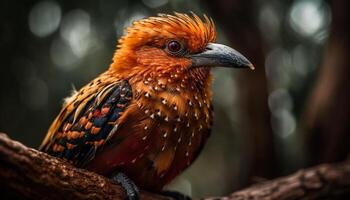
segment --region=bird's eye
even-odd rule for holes
[[[167,46],[167,47],[169,51],[174,53],[179,51],[181,48],[181,44],[177,41],[170,41]]]
[[[166,51],[171,54],[175,56],[179,56],[183,55],[186,51],[183,44],[181,42],[174,40],[170,40],[172,41],[167,42],[166,47]]]

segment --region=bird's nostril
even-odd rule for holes
[[[212,50],[212,48],[208,47],[206,47],[205,50]]]

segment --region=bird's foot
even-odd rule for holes
[[[192,200],[191,197],[190,197],[186,195],[176,191],[172,191],[166,190],[167,191],[163,191],[159,194],[169,197],[170,197],[176,200]]]
[[[121,185],[126,192],[128,200],[139,200],[139,190],[135,183],[127,176],[123,173],[119,172],[112,174],[111,179],[117,182],[117,183]]]

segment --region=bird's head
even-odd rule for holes
[[[156,17],[151,17],[136,21],[127,29],[126,33],[119,41],[118,48],[114,56],[110,69],[115,71],[124,78],[130,78],[137,77],[141,78],[154,77],[177,77],[181,79],[188,76],[200,76],[196,79],[205,79],[211,67],[218,66],[237,68],[249,68],[254,69],[253,65],[242,55],[237,51],[225,45],[215,43],[216,37],[215,25],[211,19],[204,15],[204,20],[200,19],[197,15],[193,14],[190,16],[185,14],[175,13],[174,15],[160,14]]]

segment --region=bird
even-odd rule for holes
[[[247,68],[254,69],[253,64],[245,57],[233,48],[216,42],[216,29],[213,20],[205,15],[200,17],[194,13],[186,14],[176,12],[172,14],[162,14],[134,21],[126,30],[124,34],[119,40],[111,63],[108,69],[79,90],[74,92],[64,101],[62,109],[51,125],[39,149],[49,154],[66,160],[77,167],[86,169],[111,178],[122,185],[130,199],[138,199],[138,188],[154,192],[160,192],[162,188],[192,164],[198,156],[210,135],[213,119],[212,92],[211,87],[212,79],[211,68],[218,66],[233,68]]]

